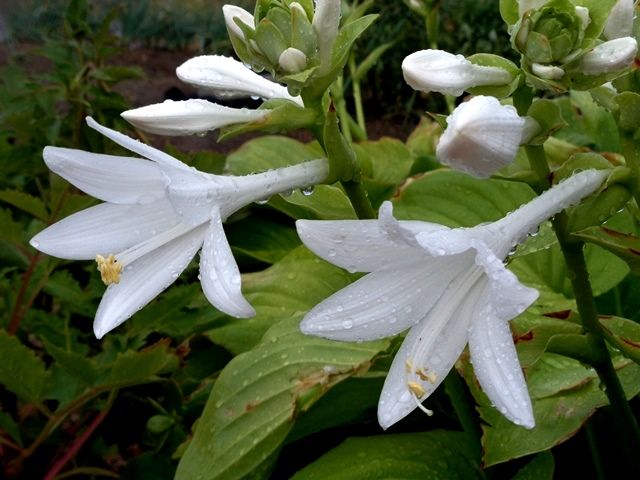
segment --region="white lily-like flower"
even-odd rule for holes
[[[390,368],[379,402],[378,418],[382,428],[387,428],[406,416],[433,392],[451,369],[467,343],[476,375],[482,388],[499,411],[514,423],[530,428],[535,424],[530,400],[509,327],[509,321],[521,313],[536,300],[539,292],[520,283],[515,275],[504,266],[503,261],[513,247],[551,216],[595,191],[607,177],[607,171],[588,170],[574,175],[498,221],[469,228],[451,229],[441,225],[417,221],[397,221],[392,215],[391,203],[382,204],[378,220],[341,221],[320,221],[298,220],[297,229],[304,244],[323,259],[351,271],[371,272],[312,308],[301,323],[303,333],[344,341],[367,341],[397,334],[410,329]]]
[[[302,106],[302,99],[298,96],[294,97],[289,94],[286,87],[269,80],[254,72],[242,63],[232,58],[218,55],[204,55],[189,59],[176,69],[177,76],[183,81],[199,88],[204,92],[220,98],[231,98],[255,96],[266,100],[273,99],[283,99],[290,100]]]
[[[413,53],[403,60],[402,67],[405,81],[414,89],[425,92],[437,92],[457,96],[472,87],[492,85],[496,86],[509,84],[513,79],[512,75],[502,68],[476,65],[471,62],[461,55],[456,55],[440,50],[427,49]]]
[[[603,36],[608,40],[624,37],[632,36],[635,7],[635,0],[618,0],[611,10],[603,31]]]
[[[597,75],[621,70],[627,67],[632,63],[636,56],[638,48],[637,42],[635,38],[627,36],[607,41],[597,46],[581,58],[580,69],[585,75]]]
[[[486,178],[505,166],[513,162],[520,145],[529,141],[540,128],[536,121],[529,117],[520,117],[513,106],[501,104],[496,98],[487,96],[477,96],[459,105],[447,119],[447,126],[436,147],[436,156],[440,162],[479,178]]]
[[[94,333],[99,338],[122,323],[174,282],[201,248],[200,277],[203,290],[209,301],[220,310],[235,317],[250,317],[256,313],[241,293],[241,276],[224,233],[222,222],[230,215],[245,205],[280,192],[312,185],[323,180],[329,172],[326,159],[315,160],[288,167],[247,176],[222,176],[203,173],[160,151],[103,126],[88,118],[88,125],[115,142],[146,159],[96,154],[77,150],[53,147],[44,148],[44,159],[50,169],[83,191],[105,202],[74,214],[42,231],[31,240],[32,246],[52,256],[77,260],[96,259],[104,282],[109,285],[102,299],[94,320]]]
[[[162,103],[154,104],[123,112],[121,116],[138,128],[144,131],[160,135],[176,136],[203,133],[222,127],[235,124],[251,122],[263,118],[272,111],[268,109],[257,110],[245,108],[233,108],[224,106],[201,99],[190,99],[182,101],[167,100]]]
[[[316,34],[318,42],[318,53],[319,53],[321,69],[325,71],[329,68],[330,61],[335,41],[338,34],[339,26],[341,15],[341,0],[315,0],[315,7],[314,16],[312,20],[312,25]]]

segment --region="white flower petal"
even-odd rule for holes
[[[394,242],[380,227],[379,222],[375,220],[360,220],[352,221],[348,220],[330,221],[297,220],[296,227],[300,238],[307,247],[320,257],[351,272],[369,272],[375,269],[385,270],[403,263],[412,263],[415,259],[415,254],[420,255],[420,251],[403,243]]]
[[[126,267],[123,272],[119,283],[110,285],[106,290],[98,309],[94,322],[94,333],[98,339],[128,319],[174,282],[187,266],[201,245],[206,227],[201,226],[145,255]]]
[[[531,9],[538,9],[550,0],[518,0],[519,8],[519,16],[522,17],[525,12]]]
[[[611,10],[605,26],[603,32],[604,37],[609,40],[618,38],[631,36],[633,29],[635,0],[617,0],[616,4]]]
[[[491,85],[505,85],[510,83],[513,79],[510,73],[503,69],[498,67],[482,66],[473,64],[462,55],[455,55],[445,51],[429,49],[416,52],[408,56],[403,60],[402,67],[405,82],[414,89],[428,93],[432,91],[455,96],[460,96],[464,91],[476,86]]]
[[[635,59],[638,48],[636,39],[628,36],[610,40],[597,46],[592,50],[584,55],[581,60],[580,69],[586,75],[597,75],[610,72],[614,72],[629,67]]]
[[[440,162],[479,178],[484,178],[488,177],[503,167],[513,162],[519,147],[522,141],[525,128],[525,119],[519,116],[513,106],[501,104],[495,97],[477,96],[459,105],[447,119],[447,128],[439,140],[436,150],[436,156]]]
[[[235,124],[252,122],[260,119],[269,114],[271,110],[254,110],[246,108],[231,108],[200,99],[190,99],[182,101],[167,100],[162,103],[150,105],[127,111],[122,113],[122,117],[141,130],[160,135],[181,136],[207,132],[222,127]]]
[[[255,311],[243,296],[241,290],[241,276],[227,240],[223,228],[219,210],[215,208],[212,213],[211,222],[207,229],[201,254],[200,271],[201,284],[206,297],[213,305],[221,311],[238,318],[247,318],[255,315]]]
[[[177,75],[182,81],[204,89],[208,93],[221,98],[228,98],[258,96],[264,99],[280,98],[290,100],[302,106],[302,101],[299,96],[294,97],[289,94],[286,87],[271,81],[254,72],[239,61],[229,57],[214,55],[204,55],[189,59],[175,70]]]
[[[398,221],[393,215],[393,203],[386,201],[380,207],[378,220],[381,230],[394,242],[401,245],[405,244],[419,249],[419,245],[416,239],[416,235],[423,233],[432,233],[451,230],[448,227],[438,224],[420,221]]]
[[[475,374],[482,388],[497,409],[512,422],[530,429],[535,426],[531,403],[526,384],[517,355],[508,321],[496,314],[492,307],[492,301],[488,301],[474,316],[469,336],[469,347]],[[485,295],[492,299],[493,289],[487,288]]]
[[[104,256],[122,251],[176,225],[179,220],[167,199],[155,202],[141,205],[120,205],[105,203],[80,211],[50,226],[31,239],[31,245],[41,251],[56,257],[77,260],[93,260],[98,253]]]
[[[378,419],[381,426],[385,429],[402,419],[417,407],[416,401],[423,401],[439,386],[451,369],[467,343],[469,328],[473,314],[482,295],[485,285],[479,270],[473,269],[458,277],[448,288],[435,306],[422,321],[411,329],[394,359],[383,388],[378,406]],[[407,385],[409,381],[419,385],[426,393],[418,400]],[[416,374],[417,370],[424,372],[422,377]]]
[[[87,124],[92,128],[121,146],[161,165],[167,166],[180,169],[191,169],[187,165],[167,154],[159,150],[149,146],[137,140],[131,138],[121,133],[100,125],[90,117],[86,117]]]
[[[84,192],[94,197],[111,203],[124,204],[147,203],[165,197],[165,182],[164,177],[156,164],[148,160],[92,153],[79,150],[47,146],[43,152],[43,157],[50,170],[62,177]]]
[[[305,317],[300,326],[302,333],[343,341],[367,341],[397,334],[412,326],[425,316],[456,277],[463,273],[468,265],[468,259],[460,257],[455,259],[435,259],[427,258],[424,262],[418,261],[412,265],[405,264],[397,269],[372,272],[334,294],[313,308]]]

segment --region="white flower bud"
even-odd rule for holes
[[[203,100],[197,99],[192,99],[184,101],[176,101],[168,100],[162,103],[150,105],[123,112],[121,116],[138,128],[145,131],[156,134],[174,136],[202,133],[218,128],[234,124],[250,122],[261,118],[270,113],[270,110],[253,110],[245,108],[240,109],[227,107]]]
[[[230,35],[233,35],[241,39],[245,40],[245,36],[241,29],[236,23],[234,19],[238,19],[243,23],[252,28],[255,28],[255,24],[253,15],[242,8],[231,4],[227,4],[222,7],[224,17],[227,29]]]
[[[564,76],[565,72],[562,68],[555,66],[544,65],[537,63],[532,63],[531,68],[532,72],[537,76],[543,79],[554,80],[560,79]]]
[[[522,17],[525,12],[532,9],[537,9],[544,5],[549,0],[518,0],[519,8],[519,16]]]
[[[279,66],[285,71],[289,73],[296,73],[302,71],[306,66],[307,62],[307,58],[304,52],[298,49],[290,47],[283,51],[279,58]]]
[[[528,141],[539,127],[532,119],[520,117],[513,106],[503,105],[494,97],[476,96],[469,101],[459,105],[447,119],[448,126],[440,139],[436,149],[436,156],[440,162],[479,178],[485,178],[514,161],[518,149],[521,143]]]
[[[634,0],[618,0],[610,12],[609,16],[605,25],[603,32],[604,37],[609,40],[618,38],[631,36],[632,32],[634,15]]]
[[[328,70],[334,43],[338,33],[339,26],[341,15],[341,0],[315,0],[315,11],[312,23],[315,32],[318,39],[318,48],[321,64],[321,70]]]
[[[628,67],[635,58],[637,53],[637,41],[632,37],[622,37],[602,43],[589,52],[582,57],[580,68],[585,75],[597,75],[610,72],[614,72]]]
[[[511,74],[502,68],[476,65],[472,63],[461,55],[454,55],[445,51],[428,49],[416,52],[406,57],[402,64],[402,68],[405,80],[412,88],[425,92],[433,91],[456,96],[461,95],[464,91],[476,86],[499,85],[506,85],[513,80]]]

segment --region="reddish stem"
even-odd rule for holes
[[[22,308],[22,304],[27,291],[28,286],[37,264],[40,258],[40,252],[35,252],[31,259],[27,269],[24,273],[22,283],[15,302],[11,315],[7,330],[10,335],[14,335],[18,329],[23,316],[24,316],[24,308]]]
[[[73,458],[88,440],[93,433],[106,417],[110,408],[110,404],[106,409],[100,412],[82,434],[74,440],[70,447],[64,455],[54,463],[42,480],[53,480],[66,464],[68,462]]]

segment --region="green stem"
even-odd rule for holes
[[[526,145],[525,149],[530,165],[532,169],[538,178],[538,184],[533,188],[539,193],[549,188],[550,184],[550,170],[547,162],[545,153],[542,145]]]
[[[638,150],[637,141],[633,139],[633,135],[623,132],[620,137],[626,164],[631,169],[630,184],[630,188],[637,205],[640,206],[640,159],[638,155]]]
[[[610,411],[623,449],[627,450],[625,458],[630,459],[630,471],[636,470],[640,467],[635,461],[635,456],[640,449],[640,428],[627,400],[626,396],[615,370],[605,342],[602,328],[598,320],[598,315],[583,252],[584,244],[580,241],[568,241],[568,233],[566,229],[567,219],[566,214],[562,213],[556,216],[553,223],[567,266],[568,274],[572,284],[578,310],[582,323],[595,358],[592,364],[598,375],[611,406]]]
[[[372,207],[364,186],[361,183],[353,181],[340,181],[359,219],[372,219],[376,218],[376,213]]]
[[[352,135],[349,126],[349,115],[346,108],[346,102],[344,98],[344,84],[343,77],[341,74],[337,79],[332,91],[332,96],[336,111],[340,120],[340,124],[343,125],[342,131],[348,142],[352,142]]]
[[[455,369],[452,369],[446,377],[444,381],[445,389],[454,409],[460,423],[464,431],[471,440],[472,438],[476,456],[480,460],[481,454],[481,431],[478,423],[476,419],[477,418],[468,396],[464,383]]]
[[[356,120],[358,125],[364,134],[364,140],[368,139],[367,138],[366,129],[366,122],[363,108],[361,92],[360,81],[359,79],[355,78],[356,69],[355,60],[353,54],[349,57],[349,67],[351,75],[352,81],[352,90],[354,102],[356,113]]]
[[[602,460],[598,446],[596,434],[591,419],[585,426],[585,430],[586,434],[592,461],[594,468],[597,480],[606,480],[606,474],[605,474]]]

